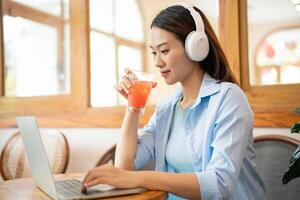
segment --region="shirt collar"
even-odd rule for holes
[[[207,73],[205,73],[203,78],[201,86],[199,91],[198,96],[195,102],[189,109],[193,109],[195,107],[200,103],[202,98],[213,95],[213,94],[217,93],[220,89],[220,84]],[[172,99],[173,99],[172,103],[173,107],[179,100],[182,96],[182,88],[180,87],[175,93]]]

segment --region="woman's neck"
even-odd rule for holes
[[[194,103],[198,96],[198,95],[201,85],[204,76],[204,72],[200,67],[192,73],[190,77],[182,82],[181,83],[183,91],[183,98],[181,102],[180,101],[180,106],[183,108],[185,108],[189,106]]]

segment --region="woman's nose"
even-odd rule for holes
[[[155,66],[159,68],[164,67],[165,66],[165,62],[159,57],[161,56],[157,56],[155,60]]]

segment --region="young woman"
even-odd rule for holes
[[[167,84],[171,85],[179,82],[181,87],[174,95],[158,105],[148,124],[143,129],[141,134],[137,134],[138,124],[140,113],[127,111],[121,128],[121,135],[116,149],[115,166],[105,165],[95,168],[88,173],[84,181],[84,187],[89,187],[101,183],[105,183],[121,188],[142,187],[155,190],[163,190],[169,192],[169,199],[244,199],[263,199],[264,191],[263,183],[255,168],[253,145],[253,114],[246,97],[237,84],[215,34],[206,17],[198,8],[187,5],[175,5],[162,10],[152,22],[150,37],[150,47],[152,51],[156,66]],[[122,82],[115,88],[126,98],[132,82],[125,75]],[[156,161],[155,171],[133,171],[141,168],[151,159]]]

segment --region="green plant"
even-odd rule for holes
[[[291,130],[291,133],[296,133],[300,134],[300,121],[296,123],[292,126]],[[294,112],[294,114],[299,115],[300,115],[300,107],[298,108],[296,108]]]
[[[293,179],[299,177],[300,175],[300,143],[298,147],[296,150],[292,155],[289,161],[289,167],[288,171],[284,174],[282,181],[283,184],[286,184]],[[296,122],[291,128],[291,133],[296,133],[300,134],[300,121],[298,122]],[[300,107],[298,108],[296,108],[294,112],[296,115],[300,115]]]

